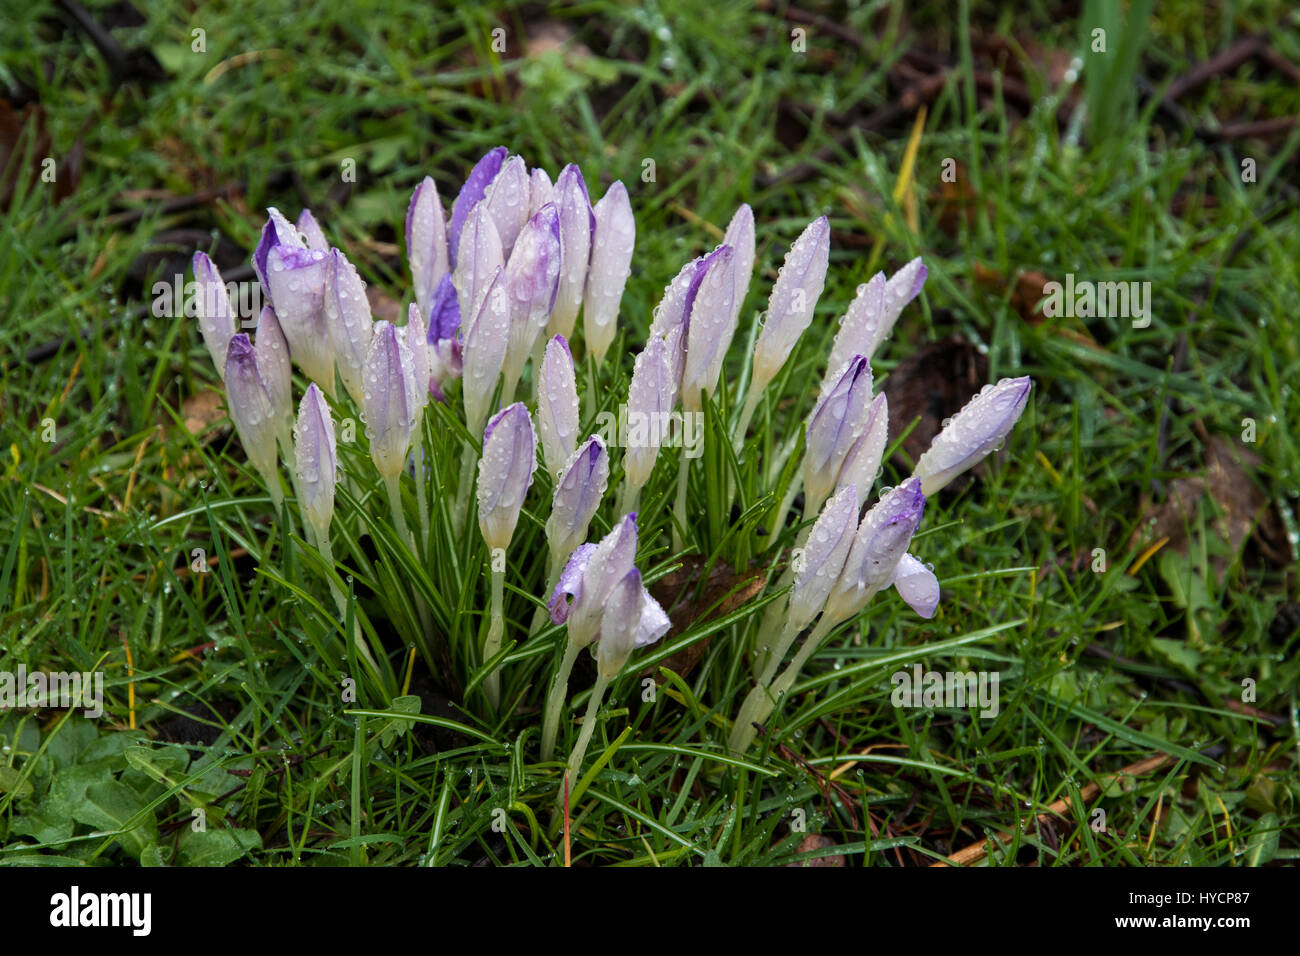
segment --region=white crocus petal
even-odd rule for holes
[[[483,204],[491,215],[501,240],[504,257],[509,257],[519,234],[530,215],[530,198],[531,188],[526,164],[520,156],[514,156],[507,159],[485,192]]]
[[[830,231],[827,218],[823,216],[808,225],[789,250],[772,289],[764,322],[755,347],[753,366],[753,386],[761,391],[776,375],[787,360],[798,340],[811,322],[814,309],[823,289],[828,264]]]
[[[872,378],[870,367],[865,358],[857,356],[830,391],[822,396],[809,419],[806,430],[806,448],[803,465],[804,486],[806,499],[816,503],[822,502],[834,486],[847,456],[866,428],[872,403]]]
[[[891,582],[905,602],[920,616],[927,619],[932,618],[940,598],[940,588],[934,572],[911,554],[904,554],[898,564]]]
[[[883,272],[879,272],[867,282],[858,286],[856,295],[841,322],[834,339],[823,383],[824,388],[838,379],[855,355],[861,355],[870,361],[875,345],[881,337],[877,333],[883,308],[883,298],[886,286],[886,279]]]
[[[483,453],[478,466],[477,496],[480,530],[489,549],[506,549],[513,535],[522,505],[537,465],[535,432],[526,407],[521,403],[514,403],[493,416],[486,428],[483,441]]]
[[[621,182],[614,182],[593,208],[595,224],[584,302],[584,330],[588,351],[599,361],[603,358],[614,338],[621,299],[629,274],[635,240],[635,221],[626,189]]]
[[[398,329],[383,319],[375,324],[375,330],[365,367],[361,410],[370,444],[371,457],[381,475],[387,479],[399,476],[405,465],[418,409],[413,360]]]
[[[269,305],[263,307],[256,331],[254,350],[258,368],[277,419],[280,439],[287,455],[293,414],[292,395],[292,372],[288,346],[273,309]]]
[[[416,383],[416,402],[421,413],[429,401],[429,386],[432,376],[430,357],[430,349],[427,339],[427,328],[418,305],[411,302],[408,307],[408,323],[402,330],[404,341],[411,354],[413,375]]]
[[[691,289],[697,269],[702,265],[705,257],[700,257],[685,264],[665,289],[660,301],[654,309],[648,338],[665,337],[674,329],[685,328]]]
[[[509,339],[503,371],[508,389],[512,389],[519,379],[546,324],[555,299],[560,266],[560,240],[557,209],[553,204],[548,204],[526,223],[520,233],[505,269],[506,288],[510,300],[511,318]]]
[[[453,271],[457,268],[461,234],[471,212],[481,201],[487,187],[498,173],[508,153],[503,145],[490,150],[475,164],[454,200],[448,228],[448,242],[449,264]]]
[[[837,490],[851,484],[857,487],[858,508],[862,507],[879,472],[888,434],[888,407],[886,394],[882,391],[873,401],[868,413],[867,425],[844,461],[836,484]]]
[[[877,592],[888,586],[923,516],[925,501],[918,479],[910,478],[882,496],[866,514],[859,525],[843,569],[826,602],[824,613],[837,622],[848,618],[859,612]]]
[[[484,295],[497,269],[504,267],[505,259],[501,237],[485,204],[481,202],[470,213],[460,236],[459,256],[453,279],[462,316],[477,316]]]
[[[928,275],[928,270],[919,256],[904,265],[889,278],[883,296],[881,319],[874,332],[874,340],[869,343],[873,353],[883,340],[889,336],[904,307],[918,295],[923,287]]]
[[[295,225],[285,217],[274,207],[268,207],[268,219],[264,226],[252,259],[252,263],[268,299],[273,296],[268,280],[267,258],[271,250],[279,244],[295,248],[307,248],[304,238]]]
[[[681,383],[681,394],[684,411],[695,412],[702,408],[701,392],[708,396],[716,388],[723,361],[735,330],[733,305],[735,289],[733,273],[735,254],[729,246],[722,245],[703,259],[692,281],[695,291],[693,298],[688,291],[687,343]]]
[[[546,346],[538,386],[537,422],[546,465],[551,474],[558,474],[576,449],[580,414],[573,360],[565,337],[557,335]]]
[[[733,273],[735,291],[733,302],[733,324],[737,321],[751,282],[756,254],[755,224],[752,209],[748,204],[742,204],[732,218],[726,230],[722,243],[733,249],[736,256]]]
[[[634,488],[645,486],[653,470],[676,398],[676,382],[668,340],[653,335],[635,361],[627,398],[628,439],[623,461],[626,479]],[[680,337],[680,328],[672,333],[675,340]]]
[[[807,626],[822,609],[842,570],[856,532],[858,509],[856,488],[849,484],[826,503],[811,530],[800,559],[801,568],[796,574],[794,587],[790,597],[788,624],[797,632]]]
[[[479,311],[466,333],[462,356],[463,392],[467,425],[472,434],[477,434],[482,429],[504,360],[508,341],[510,314],[508,298],[505,290],[503,269],[498,267],[488,286]]]
[[[200,333],[219,375],[224,378],[226,359],[231,338],[236,332],[234,314],[227,288],[216,266],[205,253],[198,252],[193,255],[193,268],[198,294],[197,304]]]
[[[1026,407],[1031,385],[1029,377],[1003,378],[995,385],[987,385],[950,420],[916,463],[914,475],[921,479],[923,492],[933,495],[962,473],[972,467],[1003,443]]]
[[[570,164],[562,170],[554,188],[554,200],[558,210],[561,247],[561,265],[555,303],[548,321],[547,334],[552,336],[558,334],[570,339],[582,303],[590,259],[591,237],[594,219],[586,186],[578,167]]]
[[[255,351],[248,336],[239,332],[231,338],[225,365],[225,380],[229,413],[235,425],[249,461],[270,488],[274,484],[278,490],[276,442],[280,432],[279,418],[258,366]]]
[[[607,488],[609,473],[609,456],[604,441],[598,436],[593,436],[576,449],[562,468],[554,490],[551,515],[546,524],[546,533],[553,558],[557,561],[580,545],[586,538],[590,522],[602,499]]]
[[[426,176],[414,191],[408,209],[405,227],[408,260],[416,301],[422,313],[427,317],[432,307],[434,291],[442,278],[449,270],[448,238],[444,213],[436,185],[431,177]]]
[[[554,187],[546,171],[540,168],[534,168],[530,174],[530,195],[529,216],[535,215],[542,207],[554,201]]]
[[[300,404],[294,432],[295,466],[301,512],[319,539],[327,536],[334,509],[337,474],[337,447],[335,430],[328,406],[320,389],[313,383],[308,388]]]
[[[333,393],[335,357],[324,314],[323,301],[329,253],[281,243],[271,248],[266,258],[267,276],[272,303],[294,360],[306,376],[320,384],[327,393]]]
[[[604,607],[596,653],[598,671],[606,680],[615,678],[626,664],[635,648],[638,629],[643,614],[645,590],[642,585],[640,572],[633,567],[614,586]]]
[[[340,250],[332,249],[328,263],[323,301],[323,313],[339,375],[348,394],[359,404],[363,393],[362,375],[373,332],[374,323],[365,284],[356,269]]]
[[[307,248],[322,251],[327,251],[331,248],[322,229],[310,210],[304,209],[300,214],[296,224],[296,228],[303,240]]]
[[[599,542],[591,553],[583,571],[581,588],[569,610],[568,621],[570,640],[580,645],[587,645],[598,636],[602,614],[612,588],[634,565],[637,542],[636,515],[630,512]]]
[[[671,627],[671,622],[661,605],[656,601],[647,589],[643,588],[642,614],[637,629],[635,643],[638,648],[650,645],[656,642],[666,634]]]

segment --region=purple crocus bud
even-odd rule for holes
[[[370,444],[371,457],[384,479],[395,479],[402,471],[410,448],[412,432],[419,408],[412,356],[397,328],[387,321],[375,322],[374,333],[364,369],[361,414]]]
[[[635,361],[627,399],[627,416],[630,427],[623,463],[626,479],[629,485],[638,489],[644,486],[652,473],[663,438],[663,431],[676,400],[676,377],[668,340],[653,335]],[[645,424],[643,440],[632,441],[633,429]],[[671,333],[674,346],[679,341],[681,332],[680,327]]]
[[[505,280],[511,311],[509,341],[503,370],[509,397],[519,379],[536,343],[544,330],[555,299],[560,268],[560,240],[557,209],[553,204],[548,204],[529,220],[520,232],[506,267]]]
[[[588,271],[594,218],[586,186],[580,171],[576,165],[569,164],[561,171],[553,191],[554,200],[558,211],[561,247],[561,263],[555,303],[548,321],[547,334],[571,337],[582,302]]]
[[[553,560],[557,562],[584,542],[587,535],[590,522],[602,499],[607,487],[610,466],[608,453],[604,441],[594,434],[573,453],[560,471],[561,475],[555,487],[551,515],[546,524],[546,534]]]
[[[261,377],[277,419],[278,435],[287,455],[290,445],[290,429],[293,415],[292,394],[292,372],[288,346],[273,309],[269,305],[263,307],[257,327],[254,351],[258,370]]]
[[[857,491],[855,486],[850,485],[843,488],[826,503],[811,530],[799,561],[800,569],[796,574],[794,587],[790,595],[787,626],[797,633],[809,624],[822,609],[841,572],[854,539],[858,521]]]
[[[196,252],[193,257],[193,269],[198,291],[198,315],[200,332],[219,375],[224,377],[226,358],[231,337],[235,334],[234,311],[231,304],[226,286],[217,268],[205,253]]]
[[[554,201],[554,187],[546,171],[541,168],[533,168],[530,173],[530,192],[529,217],[533,216],[544,206]]]
[[[332,249],[328,259],[322,303],[324,319],[337,369],[344,386],[355,402],[360,403],[363,392],[362,374],[373,334],[374,323],[365,283],[355,268],[340,250]]]
[[[845,460],[865,429],[872,406],[872,377],[869,364],[865,358],[857,355],[835,385],[821,396],[807,424],[807,438],[803,469],[805,498],[816,505],[822,502],[835,484]]]
[[[453,276],[462,315],[476,315],[481,305],[483,295],[497,268],[504,268],[505,260],[500,236],[486,206],[480,203],[470,215],[460,236],[460,254]]]
[[[280,244],[296,248],[306,248],[305,239],[296,227],[274,207],[268,207],[268,219],[264,226],[252,259],[253,266],[268,299],[272,297],[272,291],[268,281],[267,259],[271,250]]]
[[[814,309],[823,289],[828,263],[830,233],[828,219],[823,216],[809,224],[788,251],[769,298],[767,313],[754,350],[752,388],[763,389],[778,373],[812,319]]]
[[[458,298],[450,274],[443,276],[434,290],[427,335],[431,379],[439,393],[444,382],[461,377],[462,372],[461,315]]]
[[[313,383],[308,388],[300,404],[293,434],[296,464],[297,486],[301,513],[314,532],[318,541],[327,539],[334,508],[337,476],[337,448],[334,424],[326,401],[320,389]]]
[[[317,382],[327,393],[332,394],[334,389],[335,356],[324,312],[324,294],[327,268],[330,260],[329,253],[281,243],[271,247],[266,259],[267,277],[272,303],[294,359],[307,377]]]
[[[888,405],[886,396],[883,390],[873,401],[868,411],[867,423],[861,435],[850,451],[843,464],[836,485],[837,491],[852,483],[857,489],[857,506],[861,508],[879,472],[888,434]]]
[[[858,613],[875,594],[889,585],[923,516],[926,497],[921,490],[919,480],[913,477],[883,495],[862,519],[842,571],[826,602],[825,613],[838,622]]]
[[[537,418],[545,463],[551,473],[556,476],[566,464],[576,448],[580,416],[573,359],[567,342],[563,336],[557,335],[547,344],[539,376]]]
[[[601,676],[608,680],[615,678],[626,664],[636,646],[637,631],[644,610],[645,590],[642,584],[640,572],[634,567],[613,586],[603,610],[599,639],[596,650],[597,667]]]
[[[491,215],[501,240],[504,255],[509,258],[519,233],[529,218],[531,186],[526,165],[522,157],[513,156],[506,160],[484,194],[483,203]]]
[[[483,297],[480,309],[466,334],[462,351],[463,371],[463,392],[467,425],[471,434],[477,434],[483,426],[504,360],[509,334],[509,305],[504,282],[503,268],[498,267]]]
[[[733,303],[735,288],[733,276],[736,256],[730,246],[722,245],[703,258],[692,279],[692,286],[687,293],[687,326],[686,353],[681,379],[681,394],[684,411],[694,412],[702,409],[701,392],[710,394],[716,387],[723,361],[735,330]]]
[[[870,360],[875,348],[883,336],[879,334],[886,280],[883,272],[879,272],[868,282],[858,286],[856,295],[841,322],[834,339],[822,388],[838,379],[855,355],[860,355]]]
[[[416,386],[417,403],[421,412],[428,403],[432,375],[429,347],[427,337],[427,330],[418,304],[410,303],[408,307],[408,323],[401,331],[412,358],[412,368]]]
[[[434,292],[440,281],[450,270],[446,227],[442,205],[433,178],[426,176],[414,191],[407,212],[405,228],[408,261],[413,283],[416,301],[422,313],[428,317],[433,306]]]
[[[471,212],[483,197],[487,187],[498,173],[508,153],[504,146],[498,146],[489,151],[479,160],[471,171],[454,202],[448,232],[449,263],[452,269],[457,268],[461,234]]]
[[[593,208],[594,224],[591,255],[584,298],[584,331],[588,350],[599,364],[614,339],[621,298],[628,278],[635,240],[635,221],[626,189],[621,182],[615,181]]]
[[[909,606],[922,617],[928,619],[932,617],[939,601],[940,591],[936,576],[931,569],[910,554],[905,554],[900,559],[891,583]]]
[[[584,545],[574,553],[561,576],[550,604],[551,617],[554,624],[568,622],[570,640],[582,647],[599,637],[601,616],[611,590],[633,567],[637,545],[636,513],[629,513],[596,545]],[[565,595],[573,596],[572,605],[565,601]]]
[[[484,433],[483,452],[478,468],[477,496],[480,529],[489,549],[506,549],[513,535],[524,499],[537,465],[536,439],[531,419],[523,403],[514,403],[491,418]]]
[[[734,325],[738,318],[751,282],[756,253],[754,219],[752,210],[748,204],[742,204],[732,218],[726,230],[722,243],[731,247],[736,255],[733,277],[735,282],[735,290],[732,321]]]
[[[685,264],[665,289],[660,301],[654,309],[648,338],[665,337],[675,328],[686,329],[689,309],[693,296],[692,290],[698,290],[698,283],[694,282],[697,271],[703,263],[705,257],[700,257]]]
[[[280,432],[281,419],[257,363],[256,353],[247,334],[239,333],[231,337],[225,365],[225,381],[229,412],[237,430],[249,461],[261,477],[278,505],[280,494],[277,464],[276,442]]]
[[[918,460],[913,473],[921,482],[923,491],[928,495],[933,495],[962,473],[972,467],[1001,445],[1025,409],[1032,381],[1027,377],[1004,378],[995,385],[987,385],[951,419]]]
[[[327,251],[331,248],[320,226],[310,211],[304,208],[301,212],[296,224],[296,228],[307,248],[322,251]]]

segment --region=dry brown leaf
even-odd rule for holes
[[[802,854],[831,848],[838,845],[834,840],[820,833],[810,833],[799,842],[796,852]],[[846,867],[843,855],[832,855],[787,863],[786,867],[800,868],[805,867]]]
[[[721,604],[709,614],[711,618],[722,617],[759,595],[763,589],[764,573],[761,568],[752,570],[748,577],[735,575],[729,566],[719,563],[712,568],[701,599],[697,601],[693,598],[705,560],[697,555],[684,558],[682,567],[658,580],[650,588],[651,593],[667,611],[672,622],[672,628],[663,640],[668,641],[689,629],[701,615],[722,600]],[[707,649],[712,637],[701,640],[669,657],[660,664],[646,670],[642,676],[658,677],[658,667],[666,667],[684,678],[698,663]]]
[[[1039,306],[1044,296],[1044,288],[1050,280],[1042,271],[1033,270],[1025,271],[1021,270],[1016,276],[1010,298],[1011,305],[1024,320],[1031,325],[1038,326],[1046,320]],[[973,276],[976,282],[1000,296],[1004,295],[1008,282],[1006,276],[998,270],[985,267],[977,261],[973,266]]]
[[[185,427],[192,436],[200,436],[226,417],[223,394],[213,389],[206,389],[184,400],[182,404],[182,412]]]

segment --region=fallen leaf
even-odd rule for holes
[[[1035,326],[1041,325],[1046,319],[1039,305],[1044,297],[1044,288],[1050,280],[1043,272],[1035,270],[1021,271],[1016,275],[1010,297],[1010,303],[1019,315],[1029,324]],[[998,270],[989,268],[976,261],[973,266],[973,276],[977,284],[983,286],[999,296],[1005,296],[1008,283],[1006,276]]]
[[[206,389],[188,398],[182,403],[182,413],[187,431],[194,436],[199,436],[208,431],[212,426],[226,418],[223,395],[215,389]]]
[[[828,849],[838,845],[834,840],[822,834],[816,833],[810,833],[799,842],[796,852],[800,854]],[[784,866],[793,868],[814,867],[846,867],[843,855],[832,855],[790,862]]]
[[[695,600],[694,595],[706,559],[699,556],[683,557],[683,566],[660,579],[650,586],[651,593],[667,611],[673,626],[663,640],[667,642],[692,627],[702,614],[721,601],[720,605],[710,612],[709,618],[723,617],[759,595],[763,591],[764,570],[756,567],[747,576],[734,574],[730,567],[720,562],[713,566],[700,600]],[[712,637],[698,641],[644,672],[642,676],[659,677],[658,667],[665,667],[684,678],[698,663],[707,649]]]

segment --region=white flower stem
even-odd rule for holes
[[[548,608],[549,600],[557,585],[563,566],[562,559],[552,552],[548,560],[547,585],[542,597],[544,603],[536,609],[529,631],[530,636],[538,633],[549,619]]]
[[[575,787],[584,757],[595,727],[598,710],[609,681],[605,676],[598,674],[592,690],[578,740],[567,764],[567,772],[570,782],[570,791]]]
[[[488,661],[500,651],[504,631],[503,610],[503,598],[504,570],[492,570],[490,625],[483,651],[483,662]],[[484,692],[493,711],[498,707],[500,696],[499,673],[494,669],[483,680]]]
[[[474,467],[476,463],[476,453],[472,443],[467,442],[463,451],[461,471],[458,485],[456,506],[453,512],[453,528],[456,539],[460,538],[464,531],[467,514],[471,488],[474,478]]]
[[[415,541],[406,523],[401,505],[400,486],[400,473],[398,474],[384,477],[395,527],[401,540],[411,548],[413,554],[417,553],[415,549]]]
[[[426,462],[425,447],[423,437],[423,431],[421,427],[419,443],[415,447],[415,479],[417,495],[417,509],[419,513],[420,537],[418,544],[417,557],[423,558],[427,552],[429,540],[430,518],[427,491],[428,466]]]
[[[766,680],[761,680],[751,691],[742,704],[729,738],[728,747],[733,754],[740,755],[746,752],[758,733],[753,724],[765,721],[775,707],[777,700],[790,689],[802,668],[837,621],[823,616],[787,668],[773,682],[768,674],[774,674],[790,643],[797,634],[782,637],[780,654],[775,655],[770,665],[765,670]]]
[[[555,673],[547,699],[544,714],[540,750],[540,757],[543,762],[552,759],[560,720],[563,712],[568,681],[572,670],[582,646],[570,640],[568,640],[561,661]]]
[[[676,519],[672,531],[672,545],[674,553],[680,553],[683,548],[682,528],[686,526],[686,502],[690,461],[683,450],[680,460],[677,491],[674,511]]]
[[[751,381],[744,405],[733,436],[733,447],[737,455],[740,455],[748,428],[758,404],[761,399],[763,388],[756,382]]]
[[[378,681],[380,672],[377,663],[363,640],[359,623],[354,618],[354,631],[352,638],[357,651],[372,670]],[[323,560],[329,568],[333,569],[335,564],[328,535],[328,529],[314,528],[313,536],[318,550]],[[326,579],[342,621],[347,621],[347,605],[346,598],[332,576],[328,575]]]
[[[638,509],[641,489],[641,486],[634,484],[629,480],[625,478],[621,498],[621,502],[617,513],[621,516],[629,513]]]

